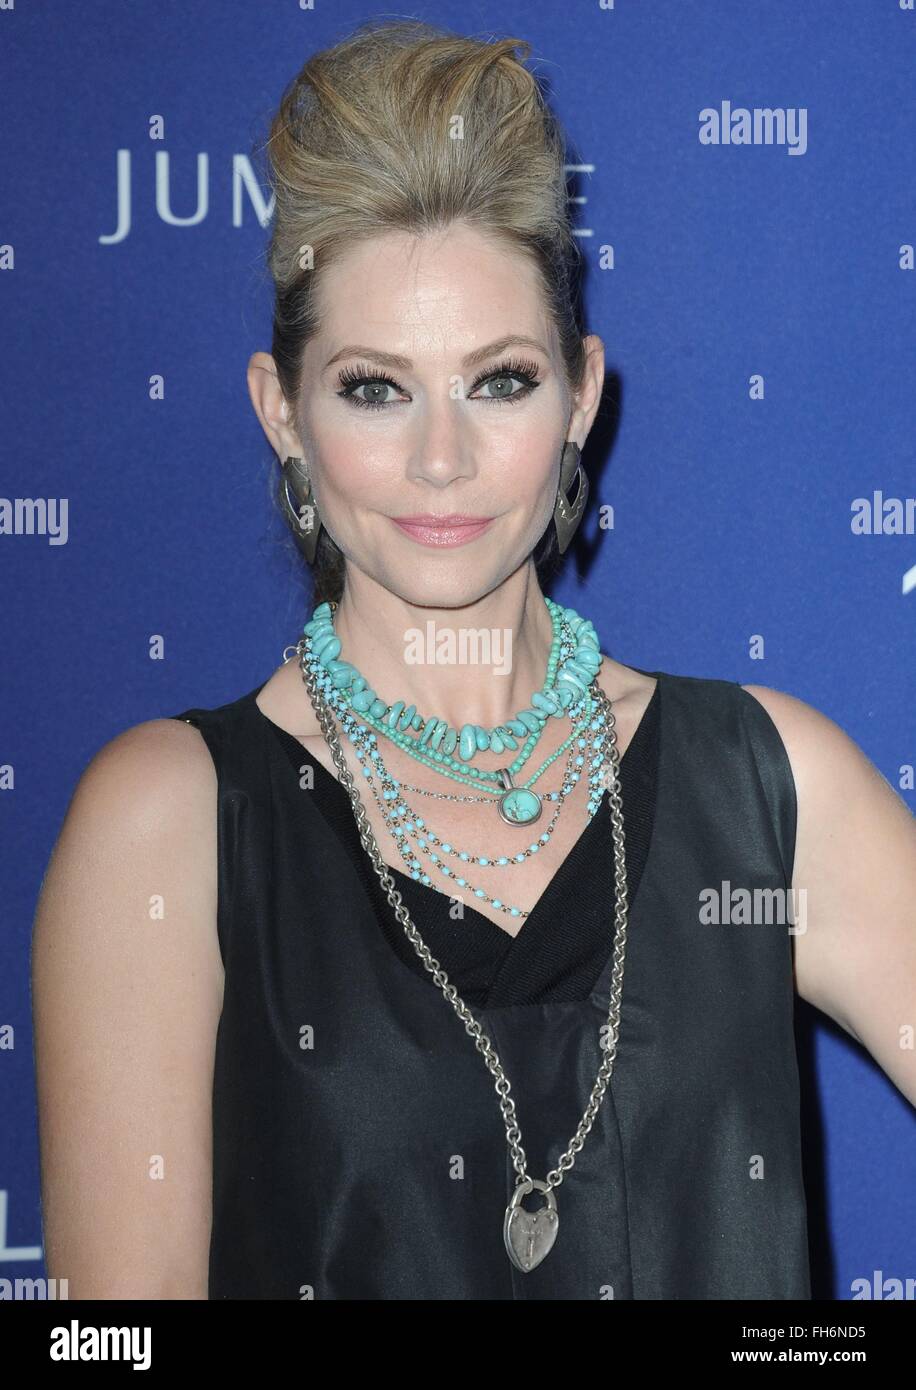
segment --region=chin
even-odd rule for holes
[[[462,608],[479,600],[496,585],[491,585],[481,588],[480,577],[474,578],[466,575],[460,576],[456,575],[453,582],[440,582],[433,584],[412,583],[405,585],[397,586],[394,590],[402,600],[414,606],[435,609]]]
[[[434,573],[428,572],[434,568],[417,564],[408,572],[378,574],[378,582],[403,601],[414,606],[443,609],[464,607],[479,600],[502,582],[507,575],[494,564],[492,572],[487,564],[479,561],[473,567],[458,559],[444,564],[436,564]]]

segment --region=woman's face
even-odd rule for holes
[[[553,515],[562,446],[568,437],[583,443],[599,396],[604,364],[591,362],[592,408],[576,412],[563,375],[557,342],[531,266],[524,257],[508,254],[473,229],[454,224],[444,232],[415,237],[398,231],[359,245],[322,276],[318,308],[322,328],[304,349],[298,429],[322,521],[353,567],[412,604],[436,607],[462,606],[490,592],[527,560]],[[394,519],[457,516],[490,519],[483,529],[465,526],[427,531],[406,529]]]

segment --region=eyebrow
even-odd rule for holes
[[[536,339],[523,335],[509,335],[472,351],[463,358],[462,367],[470,368],[500,353],[513,346],[527,346],[536,348],[546,356],[549,356],[546,348]],[[413,365],[411,359],[401,355],[381,351],[360,345],[350,345],[341,349],[324,364],[326,368],[345,358],[355,356],[364,356],[391,368],[402,370],[410,370]]]

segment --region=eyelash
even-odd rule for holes
[[[529,360],[509,359],[481,373],[472,383],[471,394],[487,382],[503,376],[516,377],[523,382],[523,389],[503,397],[481,397],[480,399],[494,403],[514,403],[530,395],[539,385],[537,363]],[[352,368],[346,368],[339,373],[338,379],[343,389],[336,394],[357,407],[378,410],[387,408],[396,403],[390,401],[372,402],[358,397],[354,393],[358,387],[369,384],[384,384],[396,391],[403,390],[389,375],[375,371],[364,363]]]

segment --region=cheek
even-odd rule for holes
[[[503,404],[481,407],[475,423],[480,429],[476,444],[481,475],[497,479],[502,495],[513,496],[527,507],[536,507],[539,495],[552,487],[554,478],[559,476],[559,463],[564,437],[565,410],[554,381],[546,381],[534,395],[517,404]]]
[[[491,457],[481,470],[482,475],[492,478],[500,493],[515,502],[526,511],[550,510],[553,505],[554,478],[558,476],[559,444],[556,449],[549,442],[550,432],[544,428],[534,427],[521,433],[495,457]]]
[[[548,483],[556,465],[558,455],[550,441],[552,432],[542,428],[534,428],[518,438],[514,449],[511,464],[513,471],[525,477],[529,487],[539,490]]]
[[[392,488],[402,481],[403,469],[403,453],[390,441],[372,442],[368,448],[365,434],[357,438],[334,437],[316,440],[316,449],[320,470],[320,488],[325,495],[355,507],[361,503],[371,506],[381,498],[390,497]]]

